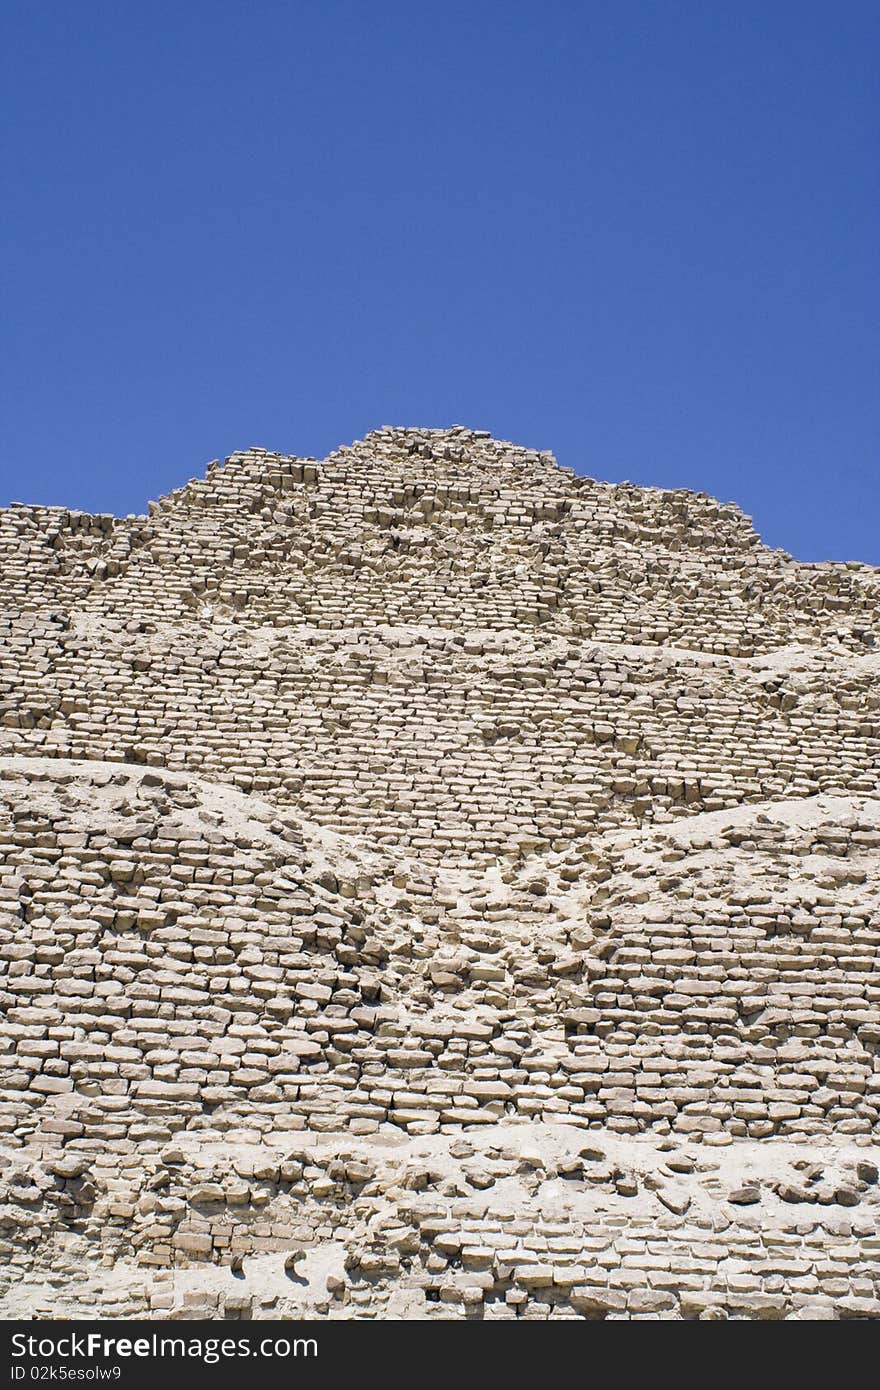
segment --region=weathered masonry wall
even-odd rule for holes
[[[477,432],[382,430],[320,462],[249,450],[130,519],[17,506],[0,513],[0,1310],[268,1318],[303,1309],[331,1317],[854,1317],[878,1315],[877,1134],[880,1105],[880,572],[863,565],[804,565],[764,547],[741,512],[700,495],[601,484]]]

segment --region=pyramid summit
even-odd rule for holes
[[[248,448],[128,518],[17,504],[0,512],[0,1304],[2,1316],[434,1318],[876,1317],[880,1039],[880,570],[856,563],[805,564],[765,545],[738,507],[693,492],[604,483],[559,467],[554,457],[457,426],[446,430],[383,428],[319,461]]]

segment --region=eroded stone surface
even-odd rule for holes
[[[20,506],[0,512],[0,1303],[4,1315],[235,1317],[871,1317],[879,1313],[877,1135],[880,1100],[880,738],[879,571],[860,565],[805,565],[763,547],[743,514],[702,495],[601,484],[478,432],[382,430],[320,462],[249,450],[130,519]]]

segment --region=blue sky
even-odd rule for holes
[[[126,514],[201,471],[209,459],[252,444],[317,456],[382,424],[465,424],[556,453],[561,462],[598,478],[694,488],[740,503],[768,542],[803,558],[880,560],[878,77],[880,7],[875,0],[541,0],[483,0],[425,5],[399,0],[153,0],[142,6],[89,0],[5,0],[3,8],[3,345],[0,501],[41,501]]]

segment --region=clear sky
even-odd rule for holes
[[[556,453],[561,463],[598,478],[694,488],[741,504],[768,543],[807,559],[880,560],[879,5],[876,0],[189,0],[3,0],[3,342],[0,501],[41,501],[125,514],[200,472],[208,460],[251,445],[318,456],[383,424],[467,425]]]

